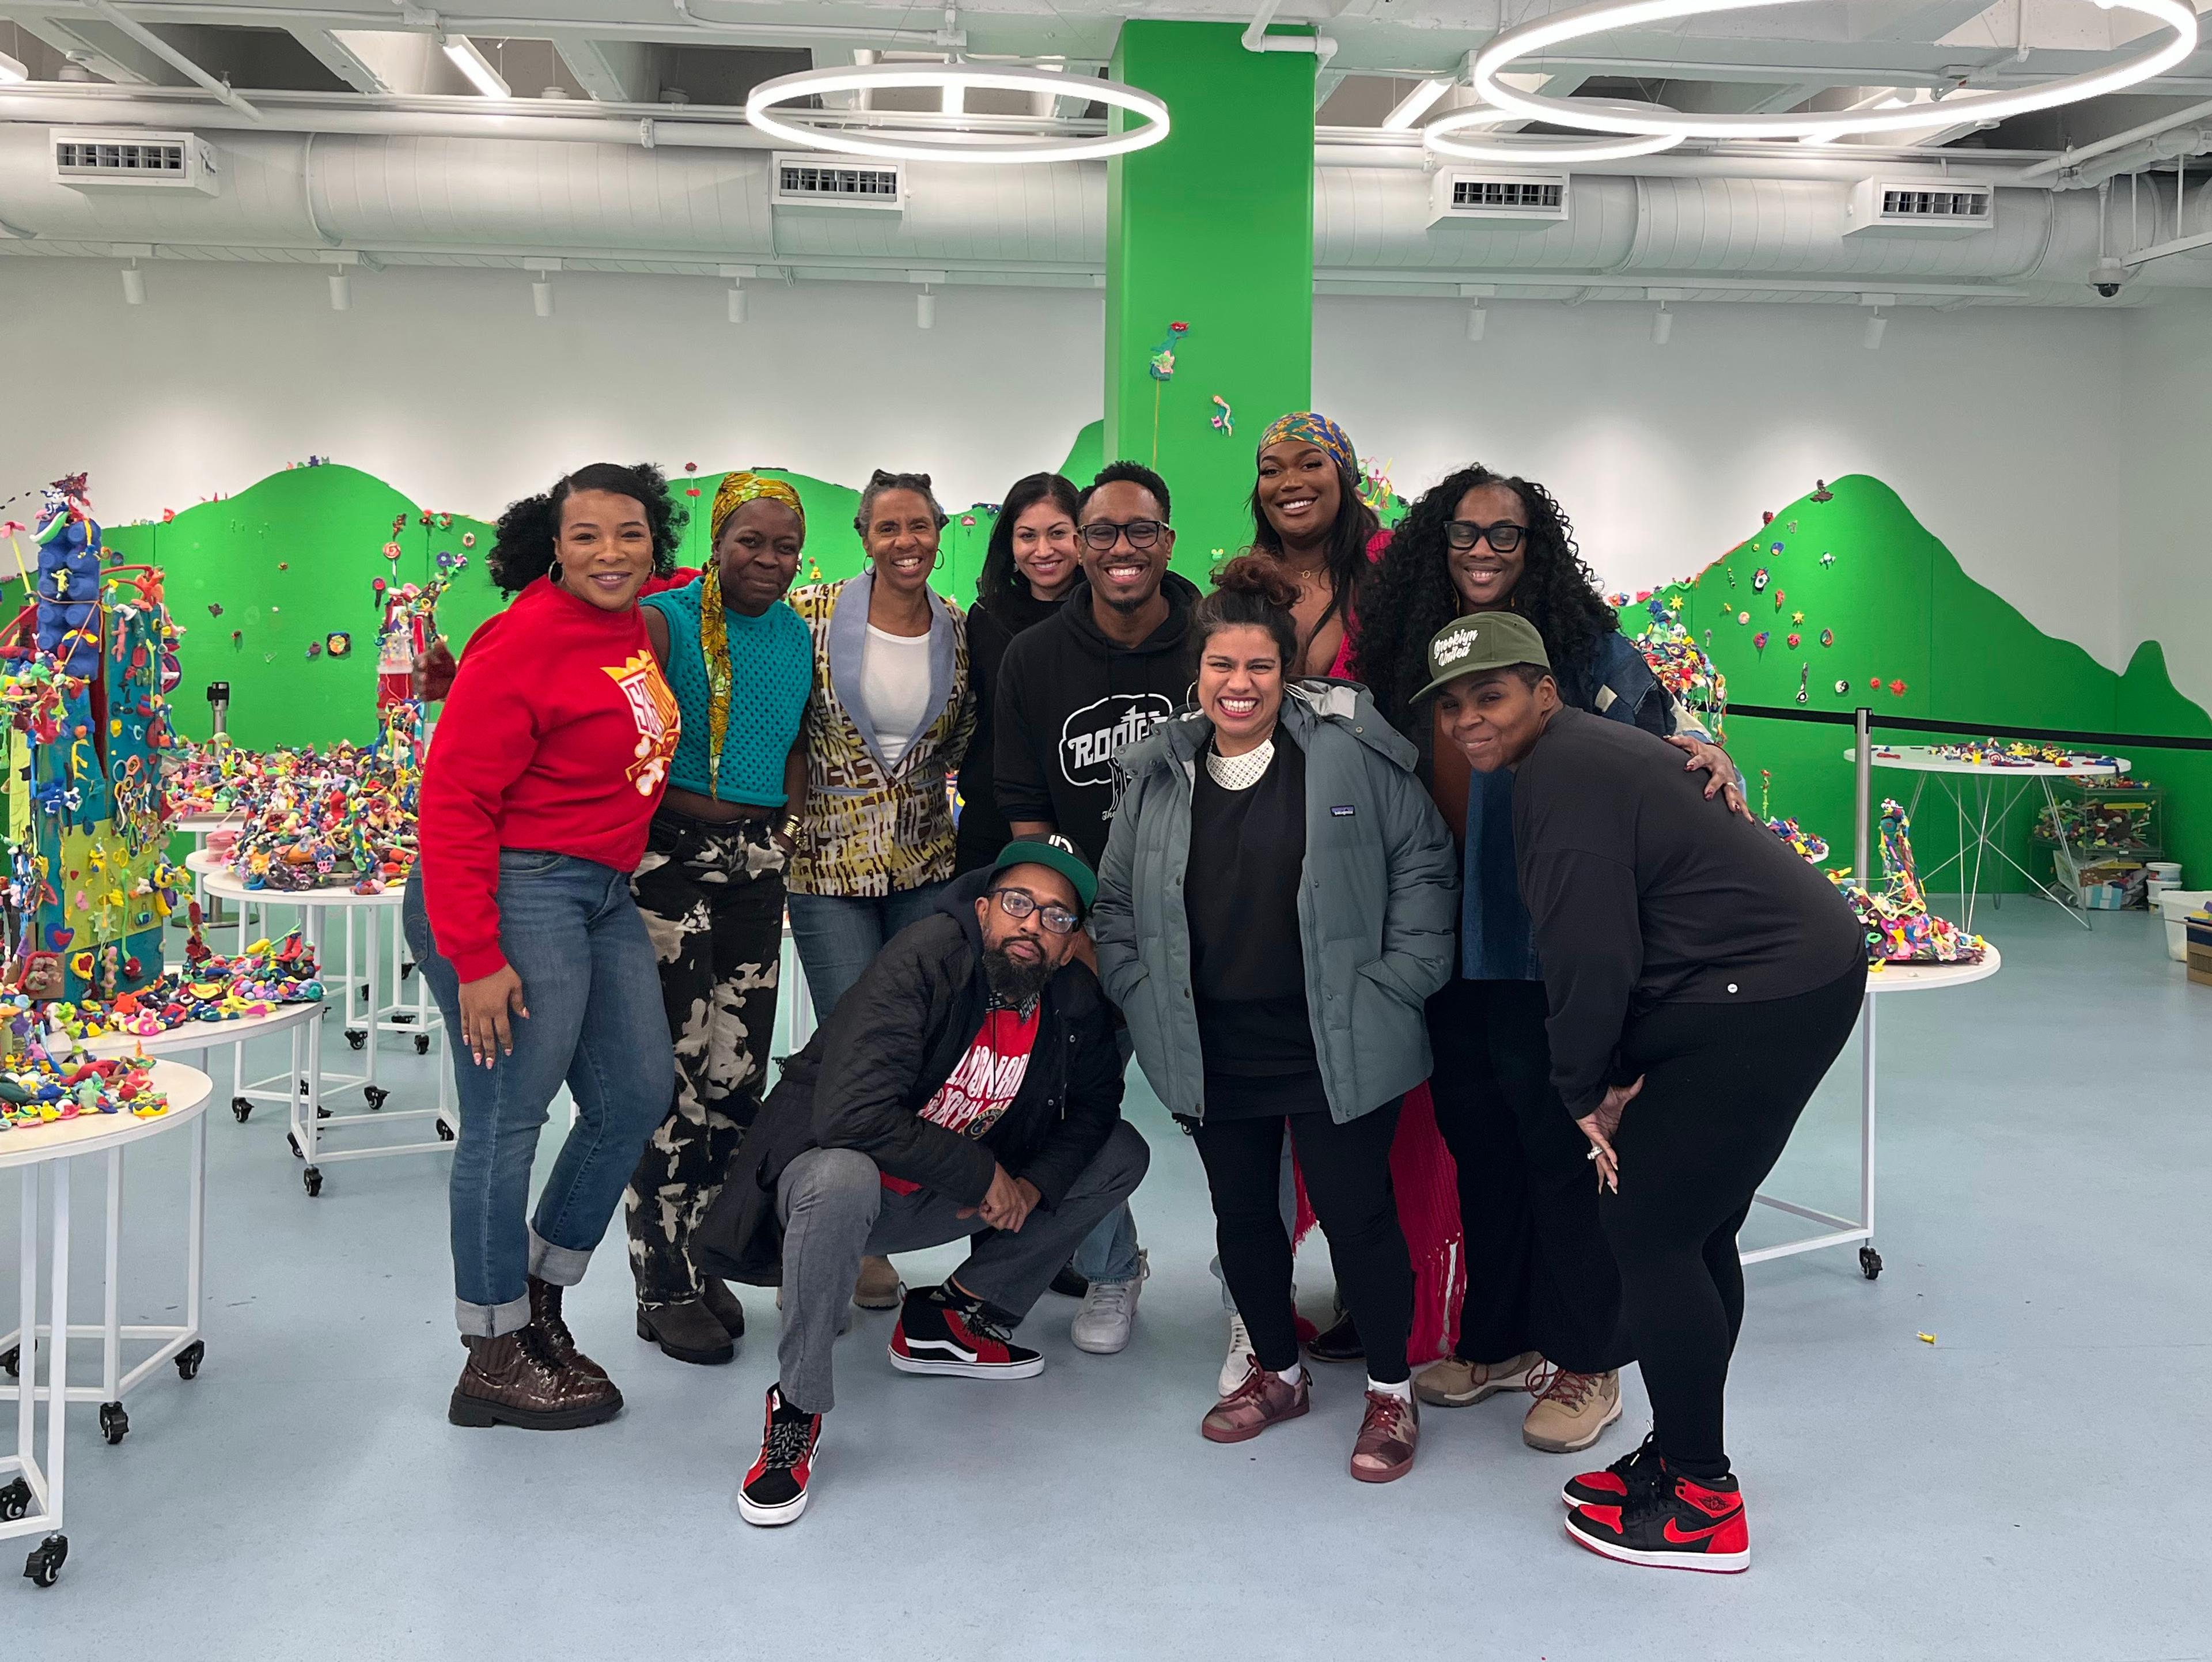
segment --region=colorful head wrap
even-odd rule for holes
[[[741,471],[726,473],[719,484],[710,514],[710,546],[719,540],[720,533],[729,516],[745,502],[766,498],[785,503],[799,515],[803,533],[805,514],[798,491],[784,481]]]
[[[1316,411],[1299,411],[1283,415],[1269,425],[1261,435],[1257,452],[1262,453],[1272,445],[1288,440],[1298,439],[1311,442],[1331,455],[1347,476],[1356,480],[1361,476],[1357,456],[1351,438],[1339,424]]]

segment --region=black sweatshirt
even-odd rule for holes
[[[1567,708],[1559,712],[1516,772],[1514,826],[1520,882],[1548,994],[1553,1079],[1572,1116],[1590,1113],[1613,1077],[1614,1055],[1626,1022],[1662,1003],[1722,1004],[1780,1000],[1824,987],[1863,961],[1866,941],[1854,912],[1826,876],[1759,825],[1702,795],[1706,776],[1686,771],[1684,752],[1636,728]]]
[[[1036,600],[1023,581],[1015,594],[980,596],[966,613],[969,681],[976,699],[977,723],[957,775],[961,801],[955,872],[963,872],[993,861],[1011,837],[1007,819],[998,806],[994,777],[995,694],[1001,661],[1015,636],[1054,616],[1061,602]]]
[[[1160,627],[1134,648],[1119,646],[1097,628],[1087,581],[1079,581],[1053,618],[1016,636],[999,667],[994,756],[998,807],[1007,821],[1044,821],[1073,841],[1095,868],[1103,857],[1117,788],[1111,758],[1189,701],[1195,678],[1195,653],[1188,618],[1200,592],[1186,579],[1170,572],[1162,585],[1170,612]]]

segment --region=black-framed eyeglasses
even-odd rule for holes
[[[1079,534],[1085,545],[1095,552],[1109,552],[1125,535],[1132,549],[1141,551],[1153,548],[1170,528],[1161,521],[1140,519],[1124,523],[1094,521],[1081,527]]]
[[[1528,533],[1527,527],[1510,521],[1498,521],[1487,525],[1468,521],[1454,521],[1445,523],[1444,533],[1448,545],[1453,550],[1463,551],[1474,549],[1478,543],[1487,539],[1492,551],[1502,554],[1511,553],[1519,547]]]
[[[990,891],[1000,907],[1010,918],[1019,921],[1036,914],[1039,916],[1042,925],[1049,933],[1060,935],[1069,934],[1081,921],[1077,914],[1055,903],[1040,903],[1025,891],[1013,887],[1002,887]]]

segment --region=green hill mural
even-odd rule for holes
[[[1877,714],[1944,720],[1966,739],[1987,723],[2192,736],[2212,735],[2212,717],[2172,688],[2158,642],[2145,642],[2124,675],[2107,671],[2079,648],[2042,633],[1993,591],[1973,581],[1895,494],[1875,478],[1854,476],[1778,509],[1771,523],[1688,581],[1659,591],[1726,673],[1734,703],[1793,706],[1802,682],[1808,709],[1845,711],[1865,701]],[[110,527],[106,540],[117,558],[163,566],[172,612],[185,630],[178,727],[195,737],[209,730],[203,687],[214,679],[231,684],[230,732],[246,746],[369,737],[374,730],[377,581],[422,583],[436,574],[441,552],[466,556],[470,564],[441,605],[441,626],[457,646],[501,603],[483,567],[493,527],[483,521],[424,507],[362,471],[326,464],[280,472],[235,496],[182,511],[169,522]],[[1771,776],[1771,808],[1825,834],[1844,860],[1851,846],[1848,729],[1737,715],[1728,723],[1730,746],[1758,791],[1763,771]],[[2212,752],[2143,750],[2132,756],[2136,776],[2167,788],[2169,855],[2212,875]],[[853,488],[766,468],[795,484],[806,505],[809,535],[802,577],[842,578],[860,566]],[[952,508],[936,583],[962,601],[971,597],[992,523],[992,505]],[[717,473],[699,472],[672,481],[691,517],[678,558],[701,563]],[[1921,803],[1914,838],[1924,868],[1958,845],[1948,804],[1931,790]],[[1079,434],[1064,470],[1082,480],[1099,466],[1099,427]],[[2008,826],[2007,844],[2034,870],[2025,804]],[[1876,770],[1875,794],[1908,798],[1916,776]],[[334,630],[352,634],[349,656],[307,653]],[[1176,566],[1202,581],[1212,550],[1183,549]],[[1650,621],[1644,604],[1622,611],[1632,635]]]

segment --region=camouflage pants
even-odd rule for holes
[[[712,825],[663,807],[652,821],[647,854],[632,880],[633,892],[654,948],[675,1057],[676,1082],[672,1111],[648,1141],[623,1196],[630,1256],[639,1301],[650,1306],[698,1297],[701,1281],[687,1254],[690,1232],[718,1194],[727,1163],[757,1112],[774,1027],[785,892],[782,857],[763,820]]]

